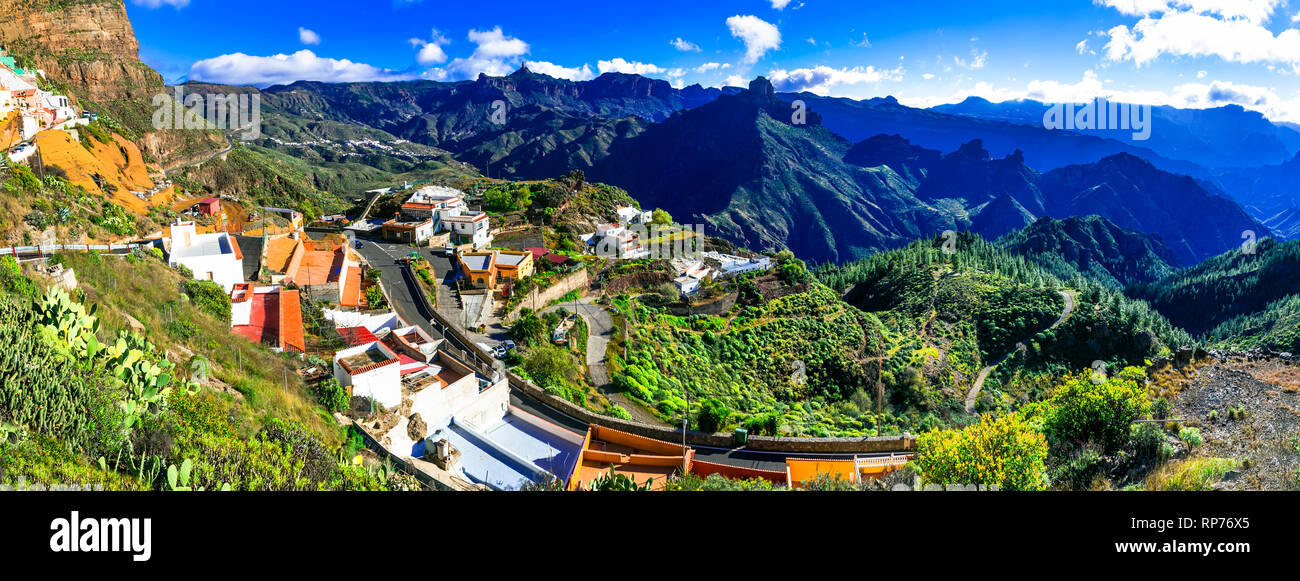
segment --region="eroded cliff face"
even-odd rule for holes
[[[112,117],[133,133],[142,151],[161,167],[168,167],[204,156],[225,146],[224,139],[208,132],[158,131],[152,127],[153,97],[166,91],[160,74],[138,59],[139,45],[122,0],[0,0],[0,44],[23,65],[44,70],[47,78],[65,84],[81,106]]]
[[[32,60],[31,64],[72,87],[80,97],[98,101],[114,99],[147,98],[161,91],[163,84],[161,76],[138,59],[139,46],[122,0],[0,0],[0,41],[9,52]]]

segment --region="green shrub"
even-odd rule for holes
[[[223,287],[212,281],[189,280],[185,282],[185,292],[200,310],[225,323],[230,323],[230,296],[224,291]]]
[[[315,396],[326,409],[331,412],[340,412],[348,408],[349,399],[345,388],[340,385],[337,379],[333,378],[329,378],[319,382],[311,389]]]
[[[721,401],[711,398],[705,400],[701,403],[701,407],[697,415],[697,425],[700,431],[711,433],[717,432],[724,427],[731,414],[730,410]]]
[[[1178,434],[1179,439],[1187,443],[1192,447],[1200,446],[1203,442],[1203,438],[1199,429],[1194,427],[1185,427],[1180,430]]]
[[[1043,435],[1017,414],[995,419],[984,415],[980,423],[958,430],[935,430],[918,436],[916,465],[926,484],[966,484],[997,485],[1006,490],[1043,490],[1047,483],[1045,463],[1048,453],[1047,442]]]
[[[1089,374],[1074,375],[1054,392],[1048,402],[1048,409],[1044,422],[1045,431],[1055,440],[1079,445],[1091,442],[1099,444],[1108,453],[1118,449],[1128,442],[1132,422],[1146,414],[1151,409],[1145,387],[1145,374],[1142,369],[1129,367],[1116,376],[1097,381]]]

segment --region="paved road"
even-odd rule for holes
[[[381,273],[380,284],[388,296],[391,308],[405,321],[409,324],[419,325],[436,337],[444,336],[441,327],[426,310],[423,302],[417,298],[417,283],[406,272],[398,260],[410,253],[410,248],[405,245],[366,240],[358,251],[366,260],[370,267],[378,269]],[[459,348],[465,349],[450,336],[446,339]]]
[[[984,383],[995,368],[1014,354],[1025,348],[1025,343],[1019,342],[1012,351],[997,361],[981,370],[965,399],[965,409],[967,413],[975,413],[975,403]],[[1075,308],[1075,299],[1073,293],[1066,291],[1059,291],[1065,302],[1062,314],[1047,330],[1053,330],[1064,324]]]
[[[607,349],[613,333],[613,322],[609,312],[597,303],[598,297],[582,297],[577,302],[566,302],[543,309],[543,313],[556,311],[561,308],[578,313],[587,323],[589,330],[587,344],[586,361],[590,378],[599,391],[612,402],[626,410],[634,420],[653,425],[667,425],[640,403],[615,390],[607,372],[606,365]]]

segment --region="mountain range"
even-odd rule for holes
[[[805,94],[777,94],[768,80],[759,78],[747,89],[674,88],[663,81],[612,72],[581,82],[556,79],[523,69],[504,77],[481,76],[472,82],[329,83],[301,82],[261,90],[269,139],[325,147],[342,138],[408,141],[442,150],[494,177],[540,179],[582,168],[592,179],[625,188],[645,205],[665,208],[680,220],[707,224],[712,233],[759,250],[791,249],[811,262],[843,262],[943,230],[972,230],[992,239],[1045,217],[1102,215],[1121,227],[1159,236],[1182,264],[1193,264],[1237,245],[1244,230],[1271,231],[1224,197],[1204,168],[1116,140],[903,106],[891,98],[855,101]],[[794,100],[802,100],[807,120],[796,120]],[[190,83],[187,90],[218,90],[212,86]]]

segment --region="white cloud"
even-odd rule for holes
[[[670,44],[679,51],[686,52],[700,52],[701,48],[697,44],[690,42],[678,37],[671,41]]]
[[[746,51],[743,61],[747,64],[754,64],[768,51],[779,48],[781,41],[781,35],[777,27],[752,15],[737,15],[727,18],[726,23],[733,37],[740,39],[746,47]]]
[[[300,80],[340,82],[391,81],[410,79],[413,75],[343,59],[319,57],[309,50],[303,49],[290,55],[254,56],[238,53],[228,54],[196,62],[190,69],[189,77],[194,80],[226,84],[246,84],[262,87],[278,84],[287,84]]]
[[[609,72],[644,75],[665,73],[665,69],[654,64],[638,62],[628,61],[620,57],[608,61],[602,60],[598,61],[598,71],[603,74]]]
[[[504,76],[514,71],[520,64],[523,56],[529,52],[530,46],[522,40],[505,35],[499,26],[489,30],[469,30],[468,39],[477,46],[471,56],[453,59],[443,70],[431,71],[431,78],[464,79],[474,78],[481,74],[492,76]]]
[[[1082,55],[1087,54],[1091,55],[1095,55],[1096,51],[1089,47],[1088,41],[1089,40],[1085,39],[1076,44],[1075,50],[1078,54]]]
[[[857,47],[864,48],[871,48],[872,46],[867,34],[863,33],[861,41],[852,41],[850,44]]]
[[[739,75],[729,75],[723,82],[722,86],[741,87],[747,87],[749,82],[750,81]]]
[[[842,85],[873,84],[883,81],[901,81],[905,72],[901,65],[896,69],[888,70],[878,69],[872,66],[836,69],[823,65],[814,67],[790,70],[776,69],[769,72],[768,76],[777,91],[794,92],[807,91],[819,94],[828,94],[831,87]]]
[[[169,5],[179,9],[188,5],[190,0],[132,0],[133,4],[150,9],[156,9],[164,5]]]
[[[1105,33],[1110,38],[1105,47],[1105,58],[1111,61],[1132,61],[1137,67],[1156,60],[1162,56],[1217,57],[1226,62],[1286,65],[1295,70],[1300,69],[1300,31],[1290,27],[1275,34],[1266,25],[1284,0],[1094,0],[1100,4],[1111,7],[1126,15],[1142,17],[1131,26],[1117,25]]]
[[[1279,6],[1284,4],[1284,0],[1094,0],[1095,4],[1111,7],[1125,15],[1146,17],[1161,14],[1169,14],[1179,12],[1186,12],[1218,16],[1225,19],[1242,19],[1257,23],[1262,23],[1268,20]]]
[[[432,40],[427,41],[419,38],[413,38],[409,40],[413,47],[419,47],[416,57],[416,61],[421,65],[427,67],[447,62],[448,56],[441,47],[451,41],[441,34],[436,29],[432,31]]]
[[[718,71],[727,69],[731,67],[730,63],[707,62],[694,68],[694,71],[701,74],[714,71]]]
[[[983,68],[987,63],[987,59],[988,55],[987,51],[980,51],[972,49],[972,55],[970,60],[968,61],[959,57],[954,57],[954,62],[960,67],[973,70]]]
[[[1207,71],[1203,70],[1201,70],[1197,72],[1196,77],[1198,79],[1203,79],[1208,75]]]
[[[544,61],[527,61],[523,64],[531,71],[547,75],[552,77],[574,81],[583,81],[592,79],[595,76],[589,65],[583,64],[581,68],[573,67],[565,67]]]
[[[321,42],[321,37],[315,32],[309,29],[302,27],[298,28],[300,43],[307,45],[319,45]]]
[[[923,79],[928,80],[932,80],[935,76],[934,74],[930,73],[924,73],[922,76]]]
[[[778,10],[782,10],[789,4],[791,0],[771,0],[772,8]]]

